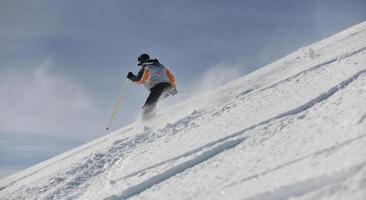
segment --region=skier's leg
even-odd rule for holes
[[[149,120],[155,117],[156,113],[156,106],[160,96],[161,96],[161,91],[152,89],[143,107],[142,120]]]
[[[172,86],[168,83],[162,83],[157,85],[150,90],[150,93],[143,107],[143,112],[142,119],[145,120],[149,120],[155,117],[156,113],[156,107],[159,100],[159,99],[167,97],[166,96],[166,90]]]
[[[147,103],[145,103],[144,107],[143,105],[142,119],[143,121],[147,121],[155,117],[156,113],[155,108],[156,110],[156,103],[148,102],[149,99],[153,99],[152,98],[148,98]],[[151,96],[150,94],[149,97]]]

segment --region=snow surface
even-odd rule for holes
[[[157,122],[151,124],[152,128],[146,129],[138,122],[132,124],[108,135],[34,166],[4,179],[0,180],[0,199],[155,199],[230,199],[263,200],[295,199],[299,200],[318,199],[335,199],[362,200],[366,199],[366,21],[329,38],[300,49],[277,61],[248,75],[202,95],[180,103],[161,113]]]

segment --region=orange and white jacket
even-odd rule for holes
[[[160,64],[158,60],[154,59],[142,64],[142,68],[141,69],[136,76],[133,76],[131,80],[135,82],[135,83],[142,84],[149,90],[159,83],[169,83],[173,86],[171,87],[176,87],[176,82],[175,78],[168,68],[167,69],[164,65]]]

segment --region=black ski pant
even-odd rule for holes
[[[170,95],[168,94],[170,93],[166,92],[172,88],[172,86],[170,83],[164,82],[166,83],[160,83],[156,85],[152,88],[150,89],[150,93],[143,107],[143,114],[142,118],[143,120],[147,120],[153,118],[155,115],[156,111],[155,111],[157,103],[158,103],[159,99],[164,98],[165,98]]]

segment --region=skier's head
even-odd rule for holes
[[[144,53],[145,54],[141,54],[138,58],[137,61],[138,59],[138,65],[140,66],[144,63],[150,60],[150,56],[148,54]]]

